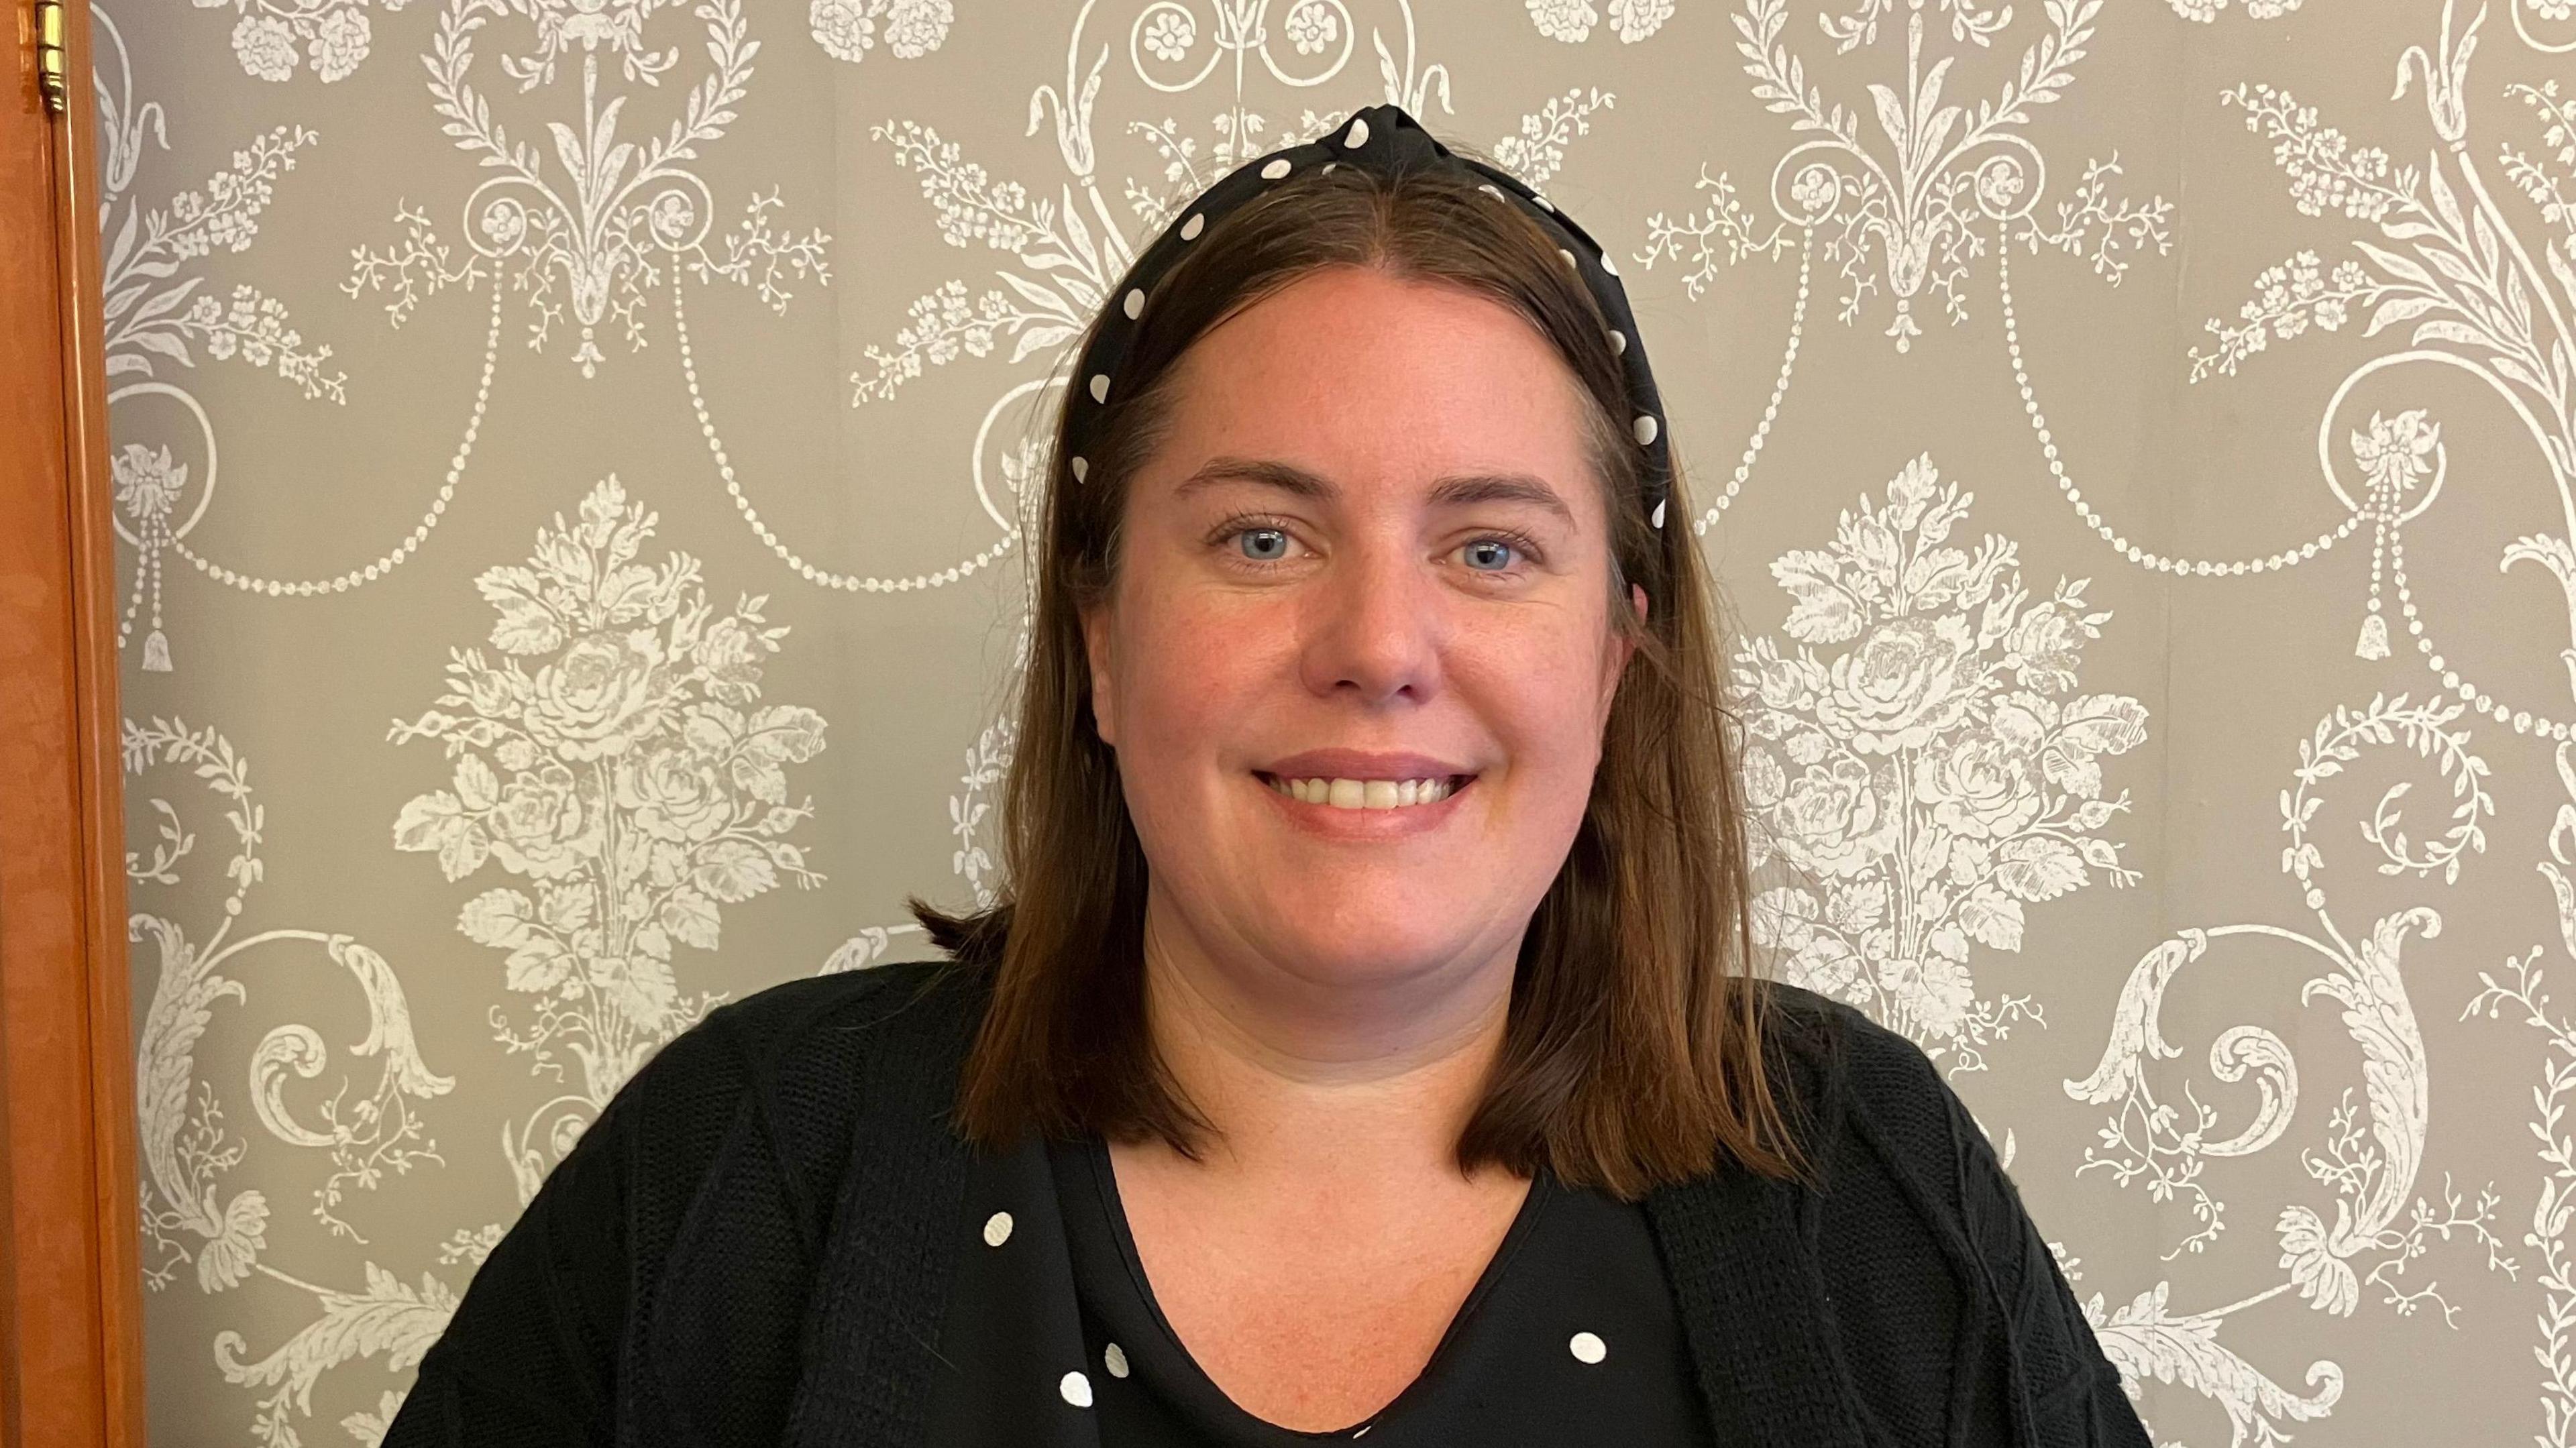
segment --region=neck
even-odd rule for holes
[[[1392,1182],[1442,1171],[1456,1179],[1455,1144],[1482,1098],[1504,1038],[1518,937],[1491,954],[1407,971],[1351,973],[1325,978],[1253,956],[1220,959],[1149,907],[1145,941],[1148,1018],[1156,1046],[1177,1087],[1216,1129],[1198,1166],[1208,1173],[1247,1180]]]

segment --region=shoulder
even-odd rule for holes
[[[1914,1041],[1846,1003],[1792,986],[1771,984],[1768,1036],[1786,1069],[1774,1072],[1805,1121],[1819,1180],[1814,1221],[1825,1260],[1852,1260],[1864,1241],[1910,1243],[1905,1255],[1945,1265],[1965,1278],[2022,1276],[2027,1219],[2016,1190],[1985,1134],[1934,1060]]]
[[[1766,980],[1757,985],[1763,996],[1765,1029],[1775,1081],[1801,1107],[1836,1119],[1857,1112],[1873,1124],[1897,1133],[1891,1143],[1913,1156],[1947,1157],[1961,1106],[1933,1060],[1910,1038],[1885,1026],[1851,1004],[1794,985]],[[1837,1119],[1828,1126],[1850,1125]]]
[[[639,1097],[637,1115],[666,1122],[714,1111],[731,1112],[747,1094],[775,1098],[764,1105],[812,1110],[844,1105],[862,1089],[860,1063],[890,1043],[903,1047],[951,1037],[975,998],[982,972],[951,960],[899,963],[778,983],[721,1005],[664,1045],[639,1068],[623,1094]]]
[[[1811,1206],[1816,1260],[1836,1304],[1851,1355],[1894,1379],[1908,1371],[1906,1343],[1923,1339],[1925,1321],[1896,1313],[1890,1304],[1948,1302],[1935,1315],[1953,1315],[1964,1330],[1992,1335],[1988,1370],[2000,1367],[2046,1421],[2039,1442],[2142,1442],[2111,1366],[1993,1143],[1933,1059],[1915,1042],[1849,1005],[1797,987],[1769,985],[1773,1038],[1797,1064],[1790,1073],[1798,1095],[1817,1106],[1824,1181]],[[1966,1409],[1972,1419],[2003,1411],[1981,1387]],[[1911,1411],[1891,1385],[1879,1407],[1884,1418]],[[2060,1437],[2078,1417],[2093,1425],[2090,1437]]]
[[[927,998],[948,996],[966,968],[946,959],[898,963],[777,983],[720,1006],[665,1046],[647,1068],[670,1076],[702,1068],[713,1056],[747,1053],[770,1061],[829,1047],[832,1036],[878,1030],[909,1015]]]
[[[621,1089],[592,1131],[607,1127],[623,1140],[639,1175],[648,1177],[676,1210],[703,1181],[741,1166],[746,1152],[767,1157],[771,1173],[807,1213],[827,1203],[846,1159],[856,1117],[865,1107],[872,1064],[890,1048],[911,1060],[960,1052],[982,972],[944,959],[893,964],[776,984],[720,1006],[660,1048]]]
[[[524,1212],[480,1265],[448,1324],[420,1362],[424,1390],[391,1429],[387,1443],[607,1440],[607,1419],[686,1416],[700,1424],[748,1425],[738,1437],[714,1433],[704,1441],[777,1442],[821,1234],[878,1053],[891,1041],[938,1038],[928,1027],[960,1001],[944,961],[793,981],[724,1004],[664,1045],[632,1073],[543,1179]]]

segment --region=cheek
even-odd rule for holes
[[[1148,595],[1140,598],[1118,640],[1117,704],[1121,717],[1120,756],[1131,769],[1196,762],[1223,748],[1231,727],[1245,717],[1248,693],[1282,666],[1276,652],[1284,646],[1284,632],[1226,612]]]
[[[1600,671],[1598,649],[1572,631],[1496,628],[1452,650],[1448,677],[1452,691],[1502,747],[1513,771],[1531,786],[1561,787],[1573,794],[1573,810],[1579,814],[1601,743]]]
[[[1521,607],[1500,607],[1461,617],[1448,645],[1453,677],[1463,680],[1473,674],[1482,691],[1521,700],[1532,723],[1551,731],[1567,726],[1557,720],[1589,714],[1598,704],[1602,674],[1609,660],[1608,626],[1598,608],[1585,608],[1573,600],[1552,600]]]
[[[1508,672],[1482,694],[1488,702],[1479,708],[1505,744],[1515,768],[1535,780],[1562,781],[1580,797],[1597,759],[1600,743],[1597,677],[1588,667],[1533,667],[1526,655],[1506,662]]]
[[[1120,740],[1116,751],[1122,796],[1157,880],[1186,897],[1225,891],[1225,878],[1241,874],[1240,825],[1258,799],[1238,794],[1251,750],[1278,742],[1259,722],[1280,715],[1282,677],[1294,678],[1286,630],[1255,628],[1250,620],[1203,608],[1162,606],[1149,598],[1120,644],[1124,657],[1118,670]]]

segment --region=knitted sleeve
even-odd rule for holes
[[[846,1160],[859,1078],[879,1021],[933,974],[929,963],[909,963],[776,985],[720,1007],[664,1046],[618,1090],[481,1265],[383,1441],[383,1448],[526,1448],[613,1444],[645,1422],[717,1448],[768,1448],[778,1442],[800,1364],[798,1341],[834,1189]]]
[[[2124,1388],[2120,1370],[2107,1358],[2053,1254],[1985,1134],[1945,1082],[1943,1089],[1955,1134],[1967,1225],[1991,1274],[2008,1331],[2005,1345],[2032,1443],[2039,1448],[2149,1448],[2150,1439]]]
[[[694,1426],[708,1443],[775,1443],[784,1387],[769,1380],[797,1368],[793,1342],[808,1265],[801,1240],[818,1231],[801,1171],[837,1171],[829,1144],[846,1114],[807,1109],[794,1124],[815,1137],[807,1142],[779,1121],[774,1080],[783,1059],[804,1065],[809,1025],[867,999],[863,981],[785,983],[725,1006],[671,1040],[618,1091],[478,1269],[384,1439],[384,1448],[518,1448],[522,1445],[609,1445],[618,1436],[618,1415],[661,1411],[671,1376],[732,1375],[734,1412]],[[707,1197],[735,1237],[683,1253],[690,1211]],[[653,1336],[633,1332],[674,1289],[683,1301],[724,1301],[739,1310],[712,1320],[704,1310],[666,1314]],[[819,1055],[810,1069],[849,1074],[845,1058]],[[720,1294],[700,1291],[709,1272],[730,1284]],[[855,1047],[855,1032],[826,1034]]]
[[[2150,1438],[2047,1243],[1983,1131],[1932,1061],[1908,1039],[1861,1020],[1853,1029],[1847,1063],[1852,1132],[1861,1139],[1870,1170],[1849,1172],[1825,1207],[1839,1255],[1837,1307],[1881,1344],[1909,1331],[1960,1345],[1949,1362],[1892,1361],[1869,1387],[1882,1421],[1903,1440],[2017,1448],[2149,1448]]]
[[[630,1082],[549,1175],[522,1215],[483,1261],[444,1332],[423,1358],[414,1386],[383,1439],[383,1448],[534,1448],[540,1445],[606,1445],[611,1442],[613,1367],[623,1327],[627,1288],[626,1186],[633,1168],[636,1083]]]

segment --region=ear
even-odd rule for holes
[[[1116,748],[1111,670],[1110,635],[1110,612],[1106,604],[1083,613],[1082,625],[1096,732],[1105,744]]]
[[[1606,670],[1601,692],[1600,727],[1605,727],[1616,695],[1617,686],[1633,656],[1636,646],[1633,639],[1614,634],[1609,657],[1605,660]],[[1649,612],[1648,598],[1642,586],[1632,584],[1630,592],[1631,605],[1641,626],[1646,622]]]

